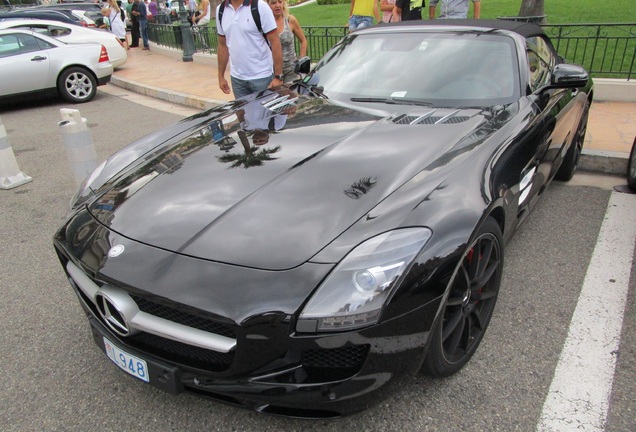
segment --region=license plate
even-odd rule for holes
[[[134,376],[146,382],[149,382],[147,363],[144,360],[130,354],[120,349],[105,337],[103,339],[107,355],[116,365],[129,374]]]

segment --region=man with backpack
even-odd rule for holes
[[[283,70],[282,51],[276,23],[272,10],[266,2],[255,0],[223,0],[218,7],[216,13],[216,19],[218,35],[218,49],[217,54],[219,87],[224,93],[229,94],[231,90],[228,82],[225,77],[228,61],[230,65],[230,74],[232,90],[236,99],[283,83],[282,68]]]

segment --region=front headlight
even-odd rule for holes
[[[297,327],[298,332],[321,332],[342,331],[367,326],[377,322],[381,311],[395,283],[430,238],[433,232],[427,228],[407,228],[384,233],[366,241],[349,253],[336,267],[314,294],[300,315]]]
[[[107,161],[103,161],[89,176],[87,176],[84,180],[76,192],[71,199],[70,204],[70,208],[71,210],[86,202],[88,198],[93,195],[93,193],[96,188],[94,184],[96,179],[103,171]]]

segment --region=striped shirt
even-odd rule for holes
[[[469,5],[468,0],[430,0],[430,6],[435,7],[441,1],[441,9],[439,18],[444,19],[446,18],[451,19],[466,19],[468,15]],[[474,2],[478,2],[481,0],[471,0]]]

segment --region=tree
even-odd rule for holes
[[[521,7],[518,16],[545,16],[544,7],[544,0],[522,0]]]

